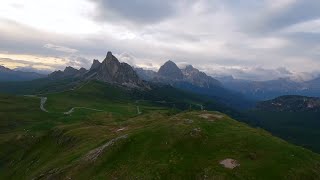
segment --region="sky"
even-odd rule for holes
[[[45,0],[0,0],[0,64],[10,68],[15,68],[32,71],[47,72],[64,68],[68,66],[89,68],[94,59],[103,60],[107,52],[111,51],[119,60],[135,66],[156,70],[167,60],[172,60],[182,67],[186,64],[190,64],[212,76],[232,76],[236,78],[255,80],[268,80],[286,77],[299,81],[312,79],[320,75],[320,0],[170,0]]]

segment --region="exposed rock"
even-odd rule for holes
[[[233,169],[241,165],[236,161],[236,160],[228,158],[229,159],[225,159],[221,161],[220,160],[220,164],[224,166],[224,167],[229,169]]]
[[[87,161],[94,161],[104,152],[107,147],[111,146],[116,142],[122,139],[125,139],[129,136],[127,135],[123,135],[109,141],[105,144],[97,148],[92,150],[87,154],[85,155],[84,160]]]
[[[89,71],[94,70],[100,67],[101,64],[98,60],[94,59],[92,65],[90,69],[91,70]]]
[[[102,63],[99,63],[96,59],[93,63],[92,67],[91,67],[89,72],[85,74],[85,79],[94,79],[105,82],[109,83],[116,84],[124,85],[130,87],[134,87],[143,86],[143,84],[137,74],[129,64],[125,63],[120,63],[117,58],[113,56],[111,52],[108,52],[106,57]]]
[[[201,136],[201,132],[202,132],[200,128],[194,128],[190,133],[190,134],[192,137],[196,137]]]
[[[211,121],[218,120],[216,119],[221,119],[225,116],[217,114],[212,114],[206,113],[208,114],[200,114],[199,117],[210,120]]]

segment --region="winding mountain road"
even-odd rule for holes
[[[47,100],[47,97],[40,97],[40,109],[43,111],[48,113],[49,111],[46,110],[44,106]]]
[[[63,114],[68,115],[72,114],[73,113],[75,109],[85,109],[95,111],[104,112],[104,110],[94,109],[95,108],[81,107],[74,107],[72,108],[68,111],[67,112],[63,112]],[[40,107],[41,111],[48,113],[50,112],[45,108],[45,103],[46,103],[48,98],[46,97],[39,97],[40,99]]]
[[[94,109],[94,108],[80,107],[74,107],[72,108],[68,111],[63,113],[66,115],[68,115],[74,112],[75,109],[85,109],[95,111],[104,112],[104,110]]]

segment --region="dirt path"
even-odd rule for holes
[[[63,114],[68,115],[69,115],[74,112],[75,109],[85,109],[95,111],[104,112],[104,110],[94,109],[94,108],[80,107],[74,107],[72,108],[68,111],[63,113]]]
[[[85,161],[94,161],[110,146],[111,146],[118,141],[122,139],[127,139],[128,137],[128,135],[123,135],[121,136],[120,136],[109,141],[105,144],[99,147],[92,150],[85,155],[84,158]]]

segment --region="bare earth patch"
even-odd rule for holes
[[[228,158],[229,159],[225,159],[221,161],[220,160],[220,164],[224,166],[226,168],[233,169],[241,165],[236,161],[236,160]]]
[[[201,135],[201,129],[199,128],[194,128],[190,133],[191,136],[193,137],[197,137]]]
[[[126,127],[122,127],[124,128],[117,129],[116,132],[118,132],[123,131],[127,129]]]
[[[121,136],[111,140],[105,144],[99,147],[92,150],[88,153],[85,155],[84,160],[88,161],[92,161],[92,162],[96,160],[105,150],[107,147],[111,146],[116,142],[121,139],[125,139],[129,136],[128,135],[124,135],[122,136]]]
[[[206,119],[208,119],[212,121],[219,119],[221,119],[225,116],[217,114],[200,114],[199,117]]]

